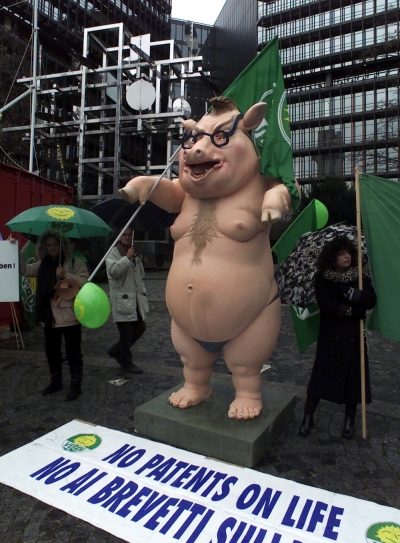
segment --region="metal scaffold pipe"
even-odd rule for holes
[[[29,171],[33,172],[34,145],[35,125],[37,101],[37,70],[38,48],[38,0],[34,0],[33,9],[33,51],[32,74],[32,86],[31,109],[31,119],[30,142],[29,167]]]

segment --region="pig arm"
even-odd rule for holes
[[[161,208],[171,213],[176,212],[180,212],[182,205],[186,195],[180,184],[178,179],[171,180],[167,178],[162,178],[154,191],[150,196],[149,200]],[[134,203],[139,200],[141,204],[144,204],[150,191],[158,179],[156,176],[138,176],[129,181],[126,186],[118,191],[120,196],[131,203]]]
[[[293,210],[291,204],[291,197],[287,188],[283,183],[276,179],[269,179],[268,181],[269,187],[263,197],[261,221],[265,223],[274,223],[279,221],[283,214],[293,214]],[[299,185],[296,180],[296,186],[300,193]]]

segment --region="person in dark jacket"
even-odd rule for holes
[[[20,274],[26,277],[37,277],[35,313],[37,322],[43,323],[45,342],[45,351],[49,366],[51,382],[42,392],[42,397],[63,390],[62,369],[62,338],[64,337],[67,358],[70,370],[71,381],[70,388],[65,398],[68,402],[76,399],[81,393],[81,386],[83,370],[83,359],[81,349],[81,326],[74,313],[74,299],[77,292],[87,281],[89,277],[85,263],[79,259],[71,257],[71,250],[68,238],[56,230],[47,230],[39,237],[37,245],[39,259],[36,263],[28,264],[20,257]]]
[[[345,404],[345,419],[342,431],[342,438],[350,439],[354,436],[357,404],[361,402],[360,325],[360,320],[366,318],[366,311],[375,307],[376,297],[371,278],[363,273],[363,289],[359,291],[359,285],[356,246],[345,236],[341,236],[327,243],[323,248],[316,264],[315,289],[317,302],[320,310],[320,321],[315,360],[307,390],[307,396],[304,411],[304,417],[299,430],[299,436],[307,437],[314,425],[313,417],[320,399],[340,404]],[[365,348],[366,402],[371,404],[371,395],[367,349]]]

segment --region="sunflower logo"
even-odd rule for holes
[[[369,527],[366,533],[366,539],[367,543],[400,543],[400,527],[397,523],[389,522],[383,523],[377,523]]]
[[[61,207],[55,207],[49,208],[46,212],[49,216],[55,219],[60,220],[67,220],[71,218],[75,215],[75,212],[71,209],[67,207],[63,207],[59,206]]]
[[[97,448],[101,442],[101,438],[94,434],[79,434],[65,440],[62,446],[64,450],[71,452],[80,452]]]
[[[253,137],[258,149],[259,153],[262,154],[262,150],[264,143],[264,139],[269,123],[277,124],[283,140],[291,147],[290,128],[290,121],[289,112],[285,90],[280,91],[276,83],[274,82],[271,88],[265,91],[259,100],[259,102],[264,102],[267,104],[267,108],[265,117],[257,128],[253,132]]]

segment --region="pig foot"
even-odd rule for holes
[[[281,220],[282,216],[282,213],[275,209],[270,208],[262,210],[262,214],[261,217],[261,221],[265,223],[275,223]]]
[[[212,395],[212,390],[209,386],[203,389],[198,389],[194,390],[183,387],[176,392],[172,393],[168,400],[171,405],[183,409],[196,405],[200,403],[208,398]]]
[[[231,404],[228,413],[228,417],[232,419],[236,419],[243,420],[253,419],[257,417],[261,414],[262,408],[262,403],[261,399],[243,398],[236,398]]]

